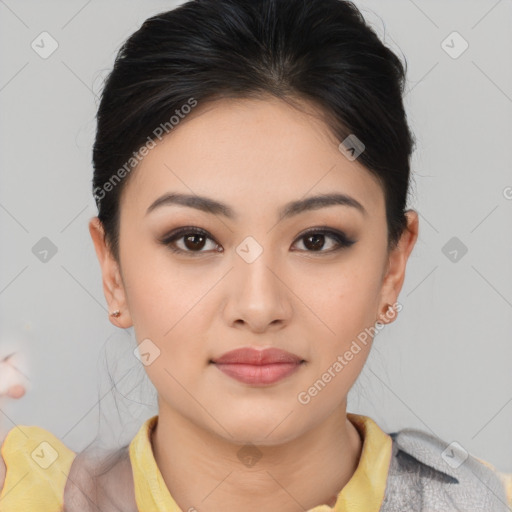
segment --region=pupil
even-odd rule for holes
[[[321,249],[323,245],[324,239],[323,241],[324,235],[320,234],[315,234],[317,235],[309,235],[306,240],[310,240],[310,239],[314,240],[312,247],[308,247],[308,245],[306,242],[306,247],[314,249]]]
[[[185,245],[186,245],[188,249],[201,249],[204,245],[204,236],[197,234],[193,234],[185,237]],[[202,239],[202,244],[201,242],[197,243],[191,242],[193,243],[189,245],[189,243],[191,239]]]

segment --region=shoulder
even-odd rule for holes
[[[509,507],[512,503],[510,475],[500,473],[490,464],[472,455],[457,442],[449,443],[430,433],[416,429],[404,429],[390,434],[393,441],[393,453],[389,471],[386,504],[396,506],[397,502],[406,500],[423,504],[425,508],[443,506],[445,510],[490,510],[494,512],[509,511]]]
[[[35,426],[18,425],[7,432],[2,442],[1,449],[1,454],[5,467],[5,474],[1,488],[0,497],[1,508],[3,512],[33,511],[37,510],[43,512],[57,509],[63,505],[63,495],[68,473],[76,454],[54,435],[43,428]]]

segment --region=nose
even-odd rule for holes
[[[224,314],[229,325],[233,327],[244,327],[256,333],[261,333],[271,330],[279,330],[289,323],[293,313],[291,298],[292,294],[286,283],[287,279],[283,269],[268,257],[264,250],[255,260],[251,262],[237,256],[226,287],[227,298]]]

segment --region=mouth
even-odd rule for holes
[[[294,373],[306,362],[297,355],[276,348],[258,349],[248,347],[234,350],[226,353],[218,358],[210,360],[210,363],[214,365],[222,372],[226,375],[240,382],[252,385],[268,385],[278,382]]]

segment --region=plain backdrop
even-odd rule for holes
[[[349,397],[349,411],[370,415],[387,432],[411,426],[432,432],[448,443],[455,442],[504,471],[512,472],[512,62],[512,1],[487,0],[375,0],[356,2],[384,42],[408,62],[408,81],[405,105],[417,145],[412,162],[413,178],[410,206],[420,212],[420,236],[410,260],[400,302],[404,305],[397,320],[378,335],[366,366]],[[144,420],[157,412],[154,391],[133,351],[136,345],[132,330],[120,331],[109,323],[99,267],[86,223],[97,213],[91,191],[91,156],[98,92],[122,42],[148,17],[178,5],[172,1],[95,0],[29,1],[1,0],[0,5],[0,225],[2,236],[0,274],[0,354],[15,348],[27,354],[26,372],[31,386],[24,399],[2,405],[0,420],[5,429],[18,425],[38,425],[51,431],[75,451],[85,448],[100,430],[102,439],[118,443],[129,441]],[[45,59],[32,46],[46,31],[59,47]]]

